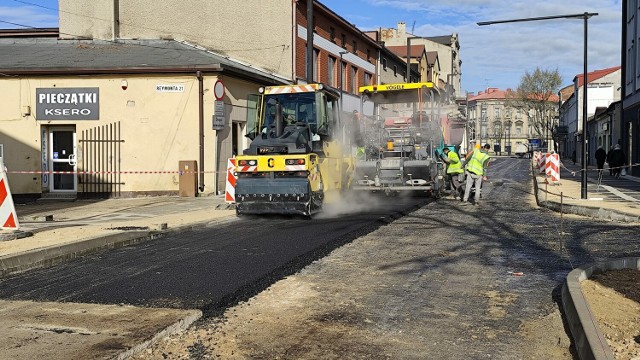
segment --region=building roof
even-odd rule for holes
[[[487,88],[486,91],[481,91],[476,95],[472,95],[468,97],[468,101],[491,100],[504,100],[508,98],[512,98],[517,94],[512,89],[502,90],[495,88]],[[555,93],[548,97],[548,101],[556,102],[558,101],[558,97]],[[539,97],[542,98],[542,96]]]
[[[0,38],[5,37],[52,37],[57,38],[59,35],[59,28],[28,28],[24,29],[0,29]]]
[[[607,69],[596,70],[592,72],[588,72],[587,75],[588,83],[590,83],[596,80],[612,73],[621,69],[621,66],[615,66],[617,67],[605,68]],[[574,77],[574,83],[577,78],[578,83],[578,87],[582,87],[583,86],[583,82],[584,74],[579,74]]]
[[[28,37],[0,38],[0,73],[8,75],[28,75],[66,73],[134,73],[208,71],[228,71],[238,76],[260,80],[269,83],[285,83],[285,79],[269,72],[186,43],[170,40],[126,40],[112,41],[90,40],[59,40],[55,38],[42,37],[38,38]]]
[[[425,45],[421,44],[417,45],[410,45],[410,58],[421,58],[426,50]],[[406,58],[407,52],[407,46],[385,46],[391,51],[402,58]]]
[[[468,101],[489,100],[495,100],[506,99],[507,95],[507,92],[512,92],[511,89],[507,89],[506,91],[495,88],[488,88],[484,91],[479,91],[477,95],[472,95],[468,99]]]
[[[434,65],[438,60],[438,52],[436,51],[429,51],[426,53],[427,57],[427,63],[430,65]]]
[[[561,101],[564,102],[568,100],[574,93],[574,85],[570,85],[560,89],[560,91],[559,92],[561,97]]]
[[[438,36],[428,37],[424,37],[427,39],[440,44],[450,46],[452,42],[452,35],[444,35],[442,36]]]

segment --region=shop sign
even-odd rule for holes
[[[99,88],[36,88],[36,120],[99,120]]]

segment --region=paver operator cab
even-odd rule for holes
[[[426,192],[431,195],[438,196],[443,188],[443,166],[438,160],[434,150],[443,144],[443,138],[437,102],[438,98],[438,91],[430,81],[425,83],[405,83],[364,86],[359,88],[362,104],[373,101],[373,116],[361,118],[360,127],[364,143],[357,153],[356,170],[353,188],[357,190],[382,191],[388,194],[406,191],[415,191]]]
[[[321,84],[306,84],[265,87],[260,89],[260,98],[253,116],[248,115],[246,136],[252,140],[249,148],[236,158],[236,177],[235,197],[237,214],[296,214],[308,216],[321,210],[325,201],[329,201],[350,183],[353,166],[350,145],[344,135],[347,131],[340,119],[338,92]]]

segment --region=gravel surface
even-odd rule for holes
[[[636,227],[575,217],[562,216],[536,207],[532,195],[527,162],[508,159],[492,163],[491,182],[485,185],[481,206],[464,206],[453,200],[443,200],[426,206],[338,249],[294,275],[278,282],[248,301],[227,310],[222,317],[206,320],[189,330],[168,339],[138,355],[135,359],[188,358],[276,359],[281,358],[421,359],[428,358],[451,359],[572,359],[572,344],[564,326],[559,303],[559,290],[567,274],[577,266],[614,257],[639,256],[640,248],[628,241],[637,231]]]

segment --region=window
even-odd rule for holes
[[[352,52],[357,55],[357,41],[353,40],[352,43]]]
[[[364,75],[364,85],[367,86],[371,85],[372,74],[366,73]]]
[[[371,58],[370,53],[370,49],[367,49],[366,52],[366,61],[368,62],[370,59]]]
[[[331,86],[335,87],[335,72],[336,58],[329,56],[328,59],[328,65],[327,82],[329,86]]]
[[[320,77],[319,76],[319,69],[318,62],[319,50],[314,49],[313,52],[313,77],[314,81],[318,82]]]
[[[329,33],[330,41],[334,43],[336,42],[336,38],[335,29],[336,28],[330,27]]]
[[[500,108],[495,108],[495,116],[496,118],[500,118],[500,114],[501,110]]]
[[[384,70],[388,69],[387,68],[387,60],[386,58],[382,58],[382,65]]]
[[[342,62],[340,72],[340,83],[339,85],[341,90],[344,90],[345,88],[344,83],[345,85],[346,76],[346,72],[347,64],[344,62]]]
[[[397,76],[397,65],[395,65],[394,64],[393,69],[394,76]]]
[[[350,85],[350,92],[354,94],[357,93],[357,79],[358,81],[357,75],[358,69],[354,66],[352,66],[351,69]]]
[[[341,34],[341,46],[346,49],[346,36],[345,34]]]

